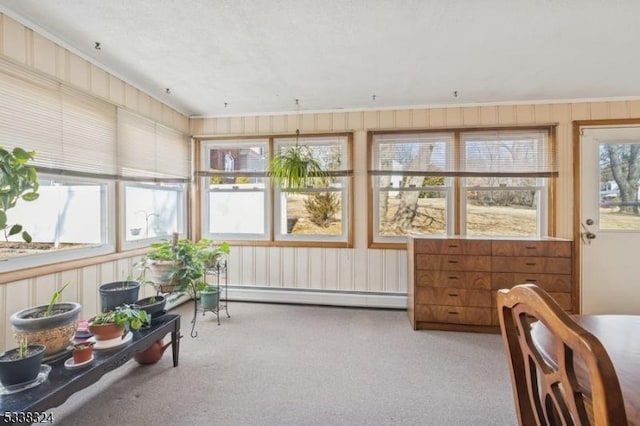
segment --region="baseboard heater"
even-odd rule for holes
[[[381,308],[392,309],[407,309],[407,294],[397,293],[342,291],[302,289],[284,289],[265,287],[232,286],[228,285],[228,297],[229,301],[306,304],[336,306]],[[186,295],[167,302],[167,309],[171,309],[189,300]]]

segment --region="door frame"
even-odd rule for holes
[[[574,313],[581,313],[581,305],[580,301],[581,293],[581,242],[581,228],[580,224],[581,208],[581,142],[580,133],[582,128],[596,126],[635,125],[640,125],[640,118],[630,118],[626,119],[610,119],[588,120],[576,120],[572,121],[573,131],[573,188],[574,192],[573,203],[574,208],[573,223],[574,256],[573,273],[574,278],[573,295],[572,293],[573,304],[572,309]]]

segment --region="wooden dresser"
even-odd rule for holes
[[[496,290],[502,288],[509,288],[516,284],[527,282],[537,284],[551,294],[565,310],[571,312],[573,308],[572,251],[572,241],[553,238],[529,239],[485,239],[466,237],[428,237],[410,236],[408,244],[408,264],[407,307],[409,319],[414,329],[432,329],[489,332],[500,332],[496,304]]]

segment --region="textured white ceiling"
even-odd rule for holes
[[[640,96],[640,0],[199,0],[0,0],[0,11],[48,35],[153,96],[192,116],[236,115],[296,111],[295,98],[300,100],[299,110],[328,110],[484,103],[631,97]],[[102,50],[94,50],[94,41],[100,41]]]

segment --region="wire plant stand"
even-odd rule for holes
[[[218,263],[213,267],[206,269],[204,278],[208,284],[216,287],[218,291],[218,297],[214,307],[202,308],[201,298],[202,296],[194,298],[194,312],[192,322],[191,338],[195,338],[199,334],[195,330],[198,314],[201,313],[204,317],[206,312],[210,312],[216,315],[217,323],[220,326],[220,313],[224,310],[228,319],[230,316],[228,309],[228,289],[227,266],[227,261],[225,260]]]

